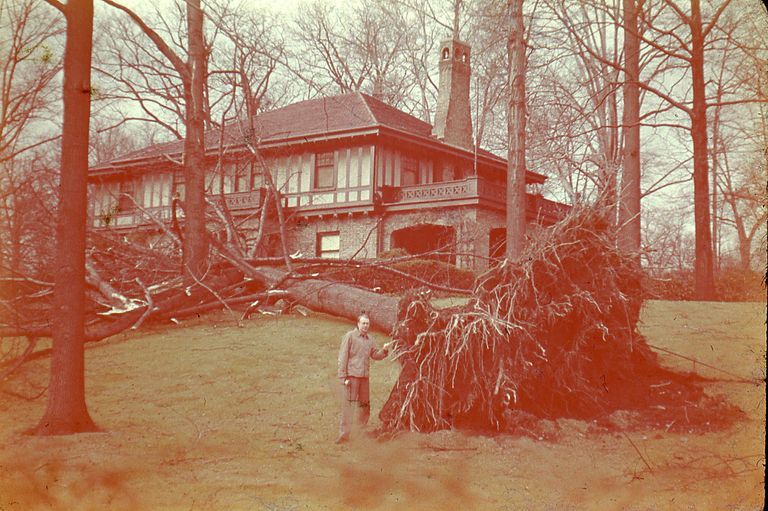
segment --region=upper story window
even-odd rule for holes
[[[313,178],[313,189],[327,189],[334,188],[336,179],[335,173],[334,156],[334,152],[327,152],[325,153],[317,153],[315,159],[315,166]]]
[[[327,258],[338,259],[340,256],[340,234],[337,230],[332,232],[317,233],[317,256],[321,258]]]
[[[134,181],[126,177],[119,184],[118,207],[118,212],[126,212],[135,210],[136,205],[134,201],[135,187]]]
[[[401,171],[401,186],[415,185],[419,183],[419,173],[418,162],[416,159],[407,157],[403,159]]]
[[[264,168],[263,164],[259,161],[251,161],[250,176],[250,190],[255,190],[264,186]]]
[[[238,192],[246,191],[250,189],[250,185],[249,166],[244,163],[240,163],[236,165],[235,172],[235,191]]]
[[[175,170],[173,173],[173,179],[172,196],[177,198],[183,201],[185,197],[185,189],[184,174],[182,170]]]

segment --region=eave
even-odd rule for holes
[[[284,148],[329,142],[368,136],[382,136],[425,147],[431,150],[467,160],[474,160],[476,156],[477,161],[505,173],[507,172],[507,161],[500,157],[472,151],[458,146],[454,146],[433,138],[382,125],[333,131],[314,134],[272,138],[261,140],[257,147],[266,153],[277,152]],[[125,173],[140,167],[166,165],[170,168],[179,164],[183,157],[183,151],[156,154],[127,160],[116,160],[104,165],[89,168],[89,177],[103,177]],[[236,154],[250,151],[246,143],[237,143],[225,146],[224,153]],[[526,181],[530,183],[544,183],[546,176],[529,170],[526,173]],[[217,156],[222,150],[218,147],[212,147],[206,150],[206,157]]]

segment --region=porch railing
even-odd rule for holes
[[[94,217],[93,222],[94,227],[132,227],[149,225],[157,221],[168,222],[172,219],[171,206],[160,206],[158,207],[137,208],[130,211],[103,213]],[[225,194],[223,198],[229,210],[235,212],[245,210],[256,209],[262,205],[265,194],[264,189],[255,190]],[[215,203],[221,203],[222,195],[211,195],[207,197]],[[179,207],[177,214],[179,218],[183,218],[183,210]]]
[[[385,187],[381,189],[382,204],[386,207],[423,204],[427,205],[431,204],[448,206],[451,202],[466,202],[478,204],[484,204],[490,207],[501,210],[506,209],[506,183],[500,183],[476,176],[471,176],[461,180],[396,187]],[[543,198],[540,194],[534,194],[528,193],[526,203],[527,215],[531,218],[541,218],[547,221],[555,221],[566,215],[570,207]]]

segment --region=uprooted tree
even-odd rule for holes
[[[679,374],[664,368],[637,329],[641,305],[640,271],[629,257],[616,250],[616,241],[604,218],[591,212],[580,212],[560,224],[544,237],[528,246],[520,264],[498,264],[476,280],[472,299],[467,305],[438,311],[427,300],[417,296],[401,301],[398,322],[394,330],[397,357],[402,365],[401,374],[380,414],[383,431],[413,430],[425,432],[454,427],[490,431],[529,432],[537,419],[572,418],[601,421],[605,427],[615,426],[613,413],[621,409],[640,413],[643,421],[671,429],[713,425],[738,418],[739,411],[721,401],[706,397],[694,374]]]
[[[176,320],[208,310],[274,302],[278,298],[341,317],[353,318],[363,309],[370,311],[373,325],[397,338],[395,354],[403,369],[380,415],[383,431],[431,431],[452,427],[519,433],[535,431],[541,419],[575,418],[601,421],[604,426],[626,426],[626,414],[614,414],[619,410],[630,410],[635,424],[648,423],[669,429],[711,427],[736,419],[740,412],[724,402],[706,397],[699,377],[666,370],[636,328],[642,302],[638,267],[617,249],[615,237],[602,216],[588,210],[574,213],[552,229],[534,235],[519,263],[502,262],[477,278],[467,305],[436,310],[423,290],[398,298],[348,283],[350,270],[361,267],[391,274],[403,274],[393,263],[296,259],[288,272],[282,258],[246,259],[214,239],[212,243],[215,260],[207,277],[189,286],[173,273],[178,261],[156,249],[141,248],[122,240],[94,240],[88,272],[91,320],[86,331],[87,341],[97,341],[152,320]],[[27,316],[0,335],[50,336],[48,325],[34,325]],[[17,361],[0,362],[0,373],[19,365]],[[24,352],[27,359],[48,354],[44,351]],[[115,277],[111,283],[96,270]]]

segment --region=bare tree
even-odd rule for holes
[[[644,242],[641,255],[645,269],[651,276],[662,277],[671,273],[679,274],[692,271],[694,258],[693,241],[693,233],[686,226],[685,216],[677,208],[656,208],[646,210],[641,218],[643,223],[642,229]]]
[[[695,281],[695,294],[698,299],[713,299],[715,293],[710,214],[710,203],[707,118],[706,111],[706,96],[704,70],[704,45],[705,31],[711,30],[712,24],[705,28],[702,23],[699,0],[691,0],[691,11],[690,16],[684,14],[673,2],[669,0],[672,7],[689,27],[691,37],[689,62],[691,67],[693,99],[690,110],[693,147],[694,214],[696,238]]]
[[[623,0],[624,63],[623,110],[622,120],[624,140],[623,167],[620,192],[621,196],[619,208],[619,244],[623,251],[637,253],[637,262],[640,263],[639,254],[641,243],[641,183],[640,150],[640,92],[638,84],[640,77],[640,48],[638,32],[637,0]]]
[[[61,59],[54,50],[57,45],[56,39],[62,32],[60,21],[42,8],[40,3],[34,0],[12,1],[2,0],[0,7],[0,162],[9,160],[45,143],[56,139],[57,135],[47,136],[37,136],[30,133],[30,126],[45,120],[50,106],[55,103],[54,90],[52,83],[61,69]]]
[[[60,130],[55,117],[60,106],[56,83],[62,67],[62,56],[58,49],[63,31],[63,23],[43,2],[34,0],[0,1],[0,220],[4,236],[0,236],[0,273],[14,279],[30,276],[39,276],[46,263],[50,261],[47,240],[51,239],[53,219],[50,187],[54,185],[46,157],[59,154],[50,148],[60,135]],[[12,297],[16,285],[5,288]]]
[[[64,78],[63,93],[64,105],[59,202],[57,220],[56,262],[58,270],[55,277],[54,306],[52,317],[53,343],[47,406],[44,416],[33,432],[39,434],[68,434],[91,431],[98,429],[88,413],[85,397],[84,364],[85,314],[85,264],[88,152],[90,101],[90,81],[93,23],[93,0],[70,0],[64,5],[56,0],[45,0],[64,14],[66,21],[66,44],[64,58]]]
[[[508,52],[508,112],[507,116],[508,128],[507,208],[506,231],[506,254],[509,259],[515,261],[523,252],[525,236],[526,189],[525,185],[526,167],[526,89],[525,85],[526,67],[526,48],[524,34],[525,30],[523,22],[523,0],[508,0],[509,31],[507,44]]]
[[[18,156],[0,164],[0,229],[4,234],[0,240],[0,273],[14,279],[27,277],[48,279],[53,255],[49,241],[54,237],[55,209],[57,181],[56,174],[45,159],[38,157],[28,157]],[[8,291],[10,296],[16,295],[10,290],[15,286],[10,286],[3,291]]]
[[[723,13],[729,7],[731,0],[712,7],[704,24],[699,1],[692,2],[690,15],[686,13],[672,0],[664,0],[657,3],[644,3],[643,8],[638,10],[639,21],[637,34],[642,47],[648,48],[657,64],[653,71],[638,81],[639,88],[657,98],[657,103],[639,118],[643,124],[669,128],[678,127],[688,131],[693,154],[694,208],[697,253],[696,274],[696,296],[700,299],[712,299],[714,290],[710,209],[709,170],[707,139],[707,109],[717,104],[706,96],[705,78],[705,52],[710,50],[714,32]],[[623,66],[614,59],[610,59],[587,44],[582,44],[586,37],[572,30],[583,48],[592,59],[617,71],[623,71]],[[679,123],[669,111],[676,109],[685,113],[691,123]],[[723,105],[754,101],[754,97],[718,102]],[[663,186],[655,182],[644,195]],[[685,165],[677,165],[668,174]],[[642,70],[643,55],[639,64]]]
[[[768,21],[768,12],[759,6],[739,6],[744,8],[726,10],[713,30],[714,36],[708,47],[708,57],[705,63],[708,77],[708,124],[710,139],[709,151],[712,179],[712,228],[714,264],[716,272],[720,270],[721,260],[735,233],[739,263],[743,270],[750,270],[753,242],[766,218],[766,208],[764,198],[764,183],[768,176],[765,148],[768,141],[768,130],[766,126],[765,103],[733,103],[733,99],[764,98],[768,96],[765,86],[766,53],[768,49],[768,35],[759,29]]]
[[[186,59],[182,58],[156,31],[146,24],[144,20],[132,10],[111,0],[103,0],[109,5],[126,13],[171,65],[182,85],[184,104],[184,140],[185,216],[183,246],[183,273],[192,279],[199,278],[205,273],[208,263],[208,238],[205,221],[206,204],[205,199],[205,174],[206,170],[204,136],[208,110],[204,91],[207,76],[206,63],[206,45],[203,32],[204,14],[199,0],[188,0],[186,7]]]

